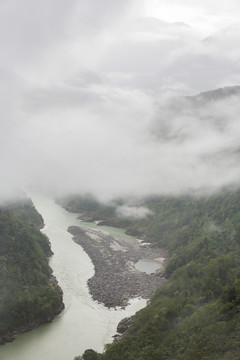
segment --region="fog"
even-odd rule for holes
[[[110,200],[116,197],[139,197],[156,194],[215,191],[224,186],[237,185],[239,181],[239,91],[233,94],[229,90],[223,96],[192,101],[181,97],[219,88],[240,85],[240,52],[239,48],[240,28],[236,16],[240,9],[238,1],[202,1],[200,5],[195,5],[189,0],[165,1],[124,0],[118,3],[107,0],[63,0],[59,3],[55,0],[37,2],[8,0],[0,3],[0,36],[1,48],[0,71],[0,131],[1,182],[0,197],[9,197],[18,189],[29,189],[51,192],[55,195],[73,193],[90,193],[103,200]]]

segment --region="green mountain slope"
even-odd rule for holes
[[[131,327],[120,342],[107,345],[105,354],[87,353],[82,357],[90,360],[89,354],[103,360],[186,360],[206,359],[221,360],[236,360],[240,357],[240,191],[225,191],[218,195],[198,197],[166,197],[147,199],[145,205],[155,213],[143,221],[131,225],[155,243],[168,249],[170,257],[166,270],[168,280],[166,285],[158,289],[149,306],[137,313]]]
[[[14,339],[17,334],[33,328],[41,324],[49,321],[62,310],[63,306],[61,289],[57,286],[55,278],[52,275],[52,271],[48,264],[47,256],[52,254],[48,238],[39,231],[39,227],[43,225],[42,219],[29,200],[22,200],[18,202],[5,205],[0,207],[0,344]]]

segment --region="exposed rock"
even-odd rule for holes
[[[164,277],[165,275],[165,268],[162,268],[158,270],[157,269],[156,274],[157,276]]]
[[[166,251],[155,246],[141,247],[138,241],[131,243],[125,239],[114,236],[100,230],[93,230],[85,229],[75,226],[71,226],[68,230],[73,236],[74,241],[82,246],[93,262],[95,270],[94,276],[88,280],[89,291],[93,299],[103,304],[109,308],[118,306],[123,308],[128,305],[129,299],[138,297],[150,299],[158,287],[166,282],[163,276],[159,276],[155,273],[147,274],[136,269],[134,264],[140,259],[144,259],[167,258]]]
[[[130,326],[133,320],[133,317],[127,317],[123,319],[119,322],[119,323],[117,327],[117,331],[119,334],[123,334]]]

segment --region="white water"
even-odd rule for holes
[[[72,360],[74,356],[82,354],[87,348],[91,348],[97,351],[102,351],[105,344],[112,341],[112,337],[115,333],[118,322],[123,318],[131,315],[146,305],[146,301],[135,299],[131,303],[125,310],[109,310],[101,305],[93,301],[89,295],[86,283],[88,279],[94,274],[94,269],[90,259],[80,246],[73,242],[71,235],[67,231],[68,226],[81,224],[76,214],[71,214],[67,212],[59,206],[51,199],[45,196],[35,194],[31,196],[36,208],[42,215],[44,219],[45,227],[43,231],[50,239],[54,255],[50,261],[50,265],[64,293],[65,310],[51,323],[42,326],[27,333],[21,335],[13,342],[0,347],[0,360]],[[108,228],[109,232],[112,228]]]

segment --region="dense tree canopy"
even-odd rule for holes
[[[29,200],[25,200],[14,204],[5,205],[0,207],[0,343],[5,341],[6,336],[10,338],[13,331],[29,329],[49,320],[59,311],[62,305],[62,295],[60,291],[51,280],[52,271],[48,264],[47,256],[51,254],[50,244],[48,238],[40,232],[38,228],[43,224],[40,216]]]
[[[194,197],[166,197],[147,199],[145,203],[155,214],[140,221],[133,221],[128,227],[128,231],[140,233],[153,242],[167,248],[170,255],[170,259],[166,268],[167,284],[157,290],[149,306],[137,313],[132,326],[121,341],[107,346],[104,354],[97,354],[98,359],[107,360],[199,360],[235,360],[240,358],[240,191],[224,191],[220,194],[198,198]]]

